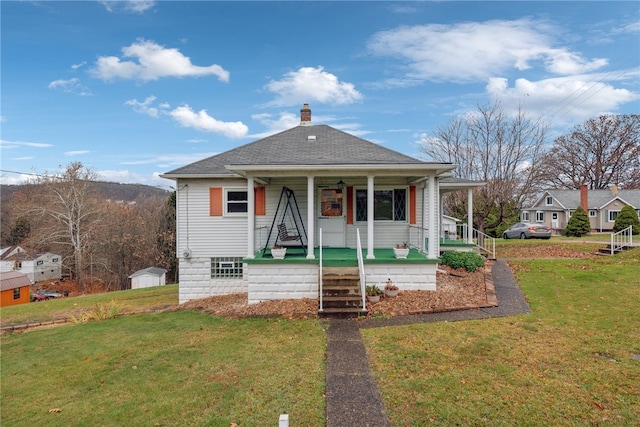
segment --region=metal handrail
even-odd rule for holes
[[[359,271],[361,292],[362,298],[362,310],[366,312],[366,294],[365,275],[364,264],[362,252],[361,238],[360,237],[359,228],[356,229],[357,235],[357,255]]]
[[[322,232],[322,228],[319,228],[318,239],[319,237],[319,312],[323,312],[323,245]]]
[[[610,250],[612,255],[617,251],[627,246],[633,246],[632,232],[633,226],[630,226],[622,230],[611,235],[611,239]]]

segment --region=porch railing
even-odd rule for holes
[[[496,254],[495,243],[496,239],[474,228],[473,231],[473,242],[478,248],[481,252],[483,251],[487,253],[491,258],[496,259]]]
[[[322,235],[323,237],[322,228],[319,228],[318,236],[319,252],[319,312],[323,312],[323,242]]]
[[[362,245],[359,230],[357,227],[356,231],[357,243],[357,255],[359,272],[361,292],[362,298],[362,310],[366,312],[366,286],[365,282],[366,278],[365,274],[363,257],[362,252]]]
[[[633,235],[632,231],[633,226],[630,226],[622,230],[611,235],[611,242],[610,247],[611,255],[627,246],[631,247],[633,244],[632,235]]]

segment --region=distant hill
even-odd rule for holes
[[[151,196],[168,197],[171,192],[157,187],[140,184],[125,184],[112,182],[96,181],[99,190],[102,194],[104,198],[117,201],[133,201],[142,198]],[[27,185],[2,185],[0,189],[0,196],[2,204],[10,202],[14,194],[22,190]]]

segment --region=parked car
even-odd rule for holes
[[[62,294],[54,291],[44,290],[39,290],[32,294],[32,301],[36,302],[41,301],[48,300],[54,298],[58,298],[63,296]]]
[[[524,239],[532,238],[536,238],[549,239],[551,236],[551,227],[539,224],[523,223],[516,223],[503,232],[503,239],[515,238]]]
[[[45,296],[38,293],[33,293],[31,297],[32,301],[33,302],[37,302],[42,301],[50,299],[49,298]]]

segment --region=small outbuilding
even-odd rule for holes
[[[30,291],[31,281],[27,275],[18,271],[8,271],[6,272],[0,272],[0,307],[4,307],[14,305],[26,303],[30,303]]]
[[[145,288],[150,287],[161,286],[165,285],[166,275],[167,270],[162,268],[154,267],[151,267],[137,271],[128,277],[131,285],[131,289]]]

